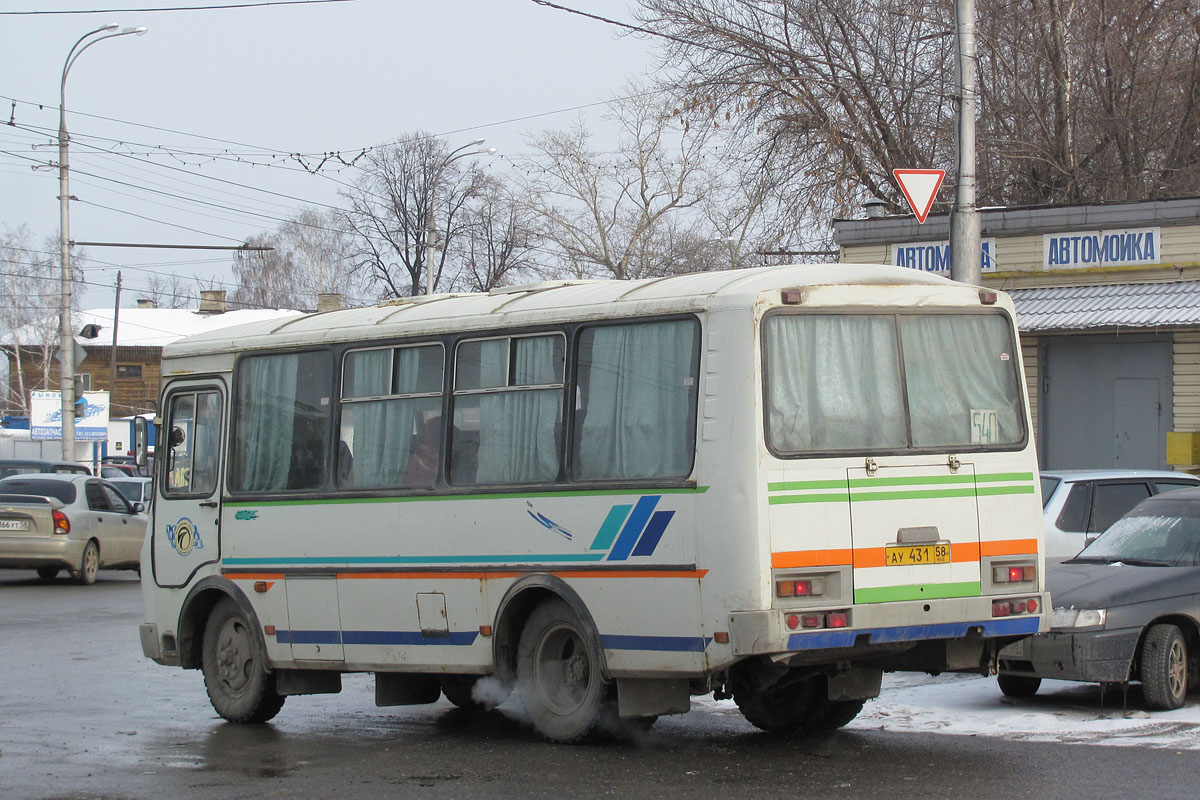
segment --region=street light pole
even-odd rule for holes
[[[145,26],[132,27],[117,31],[118,23],[109,23],[80,37],[69,51],[63,67],[60,85],[60,116],[58,136],[59,152],[60,249],[60,384],[62,403],[62,457],[64,461],[75,461],[75,420],[74,416],[75,390],[74,338],[72,324],[72,313],[69,214],[69,138],[66,126],[65,86],[70,68],[82,53],[93,44],[107,39],[131,34],[142,35],[148,30]]]
[[[497,151],[495,147],[466,152],[461,152],[471,147],[477,147],[483,144],[485,140],[481,138],[468,143],[451,151],[438,167],[428,188],[428,198],[426,236],[426,295],[432,295],[434,287],[434,252],[436,248],[434,241],[435,230],[434,219],[435,194],[442,175],[449,164],[462,158],[475,155],[493,154]]]

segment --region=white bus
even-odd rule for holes
[[[373,672],[378,705],[495,702],[481,678],[504,691],[515,687],[534,726],[550,740],[575,741],[606,715],[641,721],[688,710],[694,694],[734,699],[749,721],[766,730],[811,732],[844,726],[879,689],[883,670],[992,672],[999,646],[1046,628],[1039,484],[1012,305],[1005,295],[904,268],[824,264],[696,274],[648,280],[545,283],[467,295],[438,295],[225,329],[183,340],[164,349],[154,525],[143,552],[143,653],[158,663],[202,670],[213,706],[228,721],[258,722],[277,714],[287,695],[338,692],[343,672]]]

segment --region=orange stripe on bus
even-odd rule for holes
[[[772,552],[772,568],[783,568],[839,566],[852,565],[856,568],[882,567],[886,565],[886,548],[882,547],[867,548]],[[951,544],[951,560],[955,563],[979,562],[981,556],[1036,555],[1038,551],[1036,538],[998,541],[957,543]]]
[[[1036,539],[1020,539],[1013,540],[982,542],[981,547],[982,555],[988,556],[1028,555],[1036,556],[1038,552],[1038,544]]]
[[[818,550],[779,552],[772,554],[772,568],[786,568],[820,566],[835,566],[851,564],[855,553],[852,549],[830,549],[828,550]]]

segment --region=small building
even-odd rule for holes
[[[76,341],[86,349],[86,358],[74,365],[85,391],[110,391],[110,416],[119,417],[156,412],[162,351],[164,346],[186,336],[250,322],[295,316],[303,312],[288,310],[226,310],[225,291],[203,291],[199,309],[158,309],[152,302],[141,300],[136,308],[121,308],[116,315],[115,362],[114,357],[114,312],[112,308],[81,311],[72,314]],[[54,325],[25,326],[0,340],[0,346],[8,361],[9,397],[27,397],[32,389],[59,389],[58,326]],[[88,339],[78,334],[89,326],[95,326],[96,338]],[[18,413],[19,409],[10,406],[7,413]]]
[[[1200,432],[1200,197],[1159,201],[1096,205],[983,209],[979,212],[983,240],[982,285],[1007,291],[1014,300],[1042,468],[1167,468],[1167,432]],[[911,216],[869,214],[867,218],[834,221],[841,262],[887,263],[949,275],[949,216],[930,216],[922,226]]]

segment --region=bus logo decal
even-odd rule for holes
[[[612,547],[607,558],[611,561],[623,561],[632,556],[647,556],[653,554],[667,526],[675,514],[674,510],[654,511],[662,495],[642,496],[635,505],[616,505],[611,508],[589,550],[604,550]]]
[[[165,534],[173,549],[181,556],[186,556],[194,549],[203,549],[204,545],[195,525],[189,518],[184,517],[174,524],[168,524],[165,528]]]
[[[560,534],[569,540],[573,539],[573,534],[544,515],[534,510],[531,502],[525,501],[528,508],[527,513],[539,524],[549,530],[556,532]]]

